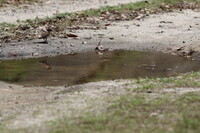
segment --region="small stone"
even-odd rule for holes
[[[32,53],[33,56],[38,56],[40,54],[38,53]]]
[[[147,93],[152,93],[152,91],[150,90],[148,90]]]
[[[87,44],[87,42],[83,41],[82,44]]]

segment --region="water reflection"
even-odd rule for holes
[[[5,61],[0,63],[0,80],[11,82],[28,86],[45,86],[49,85],[53,86],[64,85],[71,85],[93,81],[105,80],[114,79],[129,78],[148,77],[161,77],[172,76],[181,73],[193,71],[198,71],[200,68],[200,61],[193,61],[187,60],[181,57],[165,54],[149,52],[129,51],[120,50],[109,52],[96,54],[95,52],[85,53],[73,55],[63,55],[55,57],[47,57],[34,59],[30,59],[11,61]]]

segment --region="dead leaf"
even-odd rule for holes
[[[66,34],[67,37],[76,38],[78,38],[78,36],[74,34],[73,34],[69,33],[71,34]]]
[[[103,25],[105,26],[110,26],[112,24],[109,23],[107,24]]]
[[[140,20],[144,18],[144,15],[140,15],[135,18],[136,20]]]
[[[83,15],[85,13],[83,12],[74,12],[78,15]]]

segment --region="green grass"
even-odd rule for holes
[[[17,26],[15,24],[7,23],[3,22],[5,23],[0,23],[0,31],[1,31],[6,28],[13,28]]]
[[[141,9],[153,9],[160,8],[161,4],[161,3],[165,3],[167,5],[173,5],[183,2],[183,1],[186,2],[196,3],[198,6],[200,3],[200,1],[198,0],[149,0],[149,3],[148,3],[144,1],[133,3],[128,4],[124,4],[117,6],[111,6],[103,7],[99,9],[94,9],[83,11],[83,16],[99,16],[103,13],[108,12],[122,12],[126,13],[131,11],[135,11]],[[71,14],[74,15],[74,13]],[[71,15],[70,13],[69,15]]]
[[[0,0],[0,5],[6,2],[6,0]]]
[[[167,5],[174,5],[184,1],[184,2],[188,2],[195,3],[198,5],[200,5],[200,1],[198,0],[149,0],[149,3],[144,2],[144,1],[133,3],[128,4],[124,4],[117,6],[111,6],[103,7],[99,9],[93,9],[82,11],[81,10],[81,14],[75,13],[65,13],[57,14],[56,16],[52,17],[47,17],[43,19],[36,18],[36,19],[31,20],[29,19],[25,21],[20,21],[19,19],[19,22],[30,23],[41,23],[43,21],[49,20],[49,21],[53,19],[61,18],[65,18],[66,16],[73,17],[97,17],[106,12],[112,12],[116,13],[118,12],[122,13],[126,13],[138,10],[144,9],[148,9],[152,10],[155,9],[160,8],[161,3],[165,3]]]
[[[64,117],[54,121],[45,123],[46,124],[41,126],[44,127],[42,132],[55,133],[71,132],[76,133],[123,133],[130,133],[134,132],[145,133],[167,133],[171,132],[176,133],[200,133],[200,112],[199,114],[200,106],[200,92],[175,93],[163,92],[163,88],[186,87],[200,87],[199,81],[200,77],[200,72],[194,72],[192,73],[184,74],[176,77],[151,79],[152,78],[133,80],[134,82],[126,85],[128,93],[124,95],[118,96],[118,100],[115,100],[103,113],[97,114],[94,112],[89,112],[81,114],[80,117]],[[29,132],[33,131],[36,133],[41,131],[41,129],[31,127],[26,129],[8,130],[2,128],[2,130],[9,132]],[[132,88],[131,85],[135,86],[136,84],[141,86],[137,88]],[[150,89],[153,93],[146,93]]]
[[[128,88],[129,94],[123,95],[108,108],[107,111],[99,115],[91,113],[85,114],[81,117],[75,118],[73,120],[65,118],[61,119],[50,124],[51,126],[49,133],[54,133],[70,132],[79,133],[88,133],[92,132],[99,133],[122,133],[130,133],[135,132],[144,133],[148,132],[153,133],[158,133],[162,132],[167,133],[171,132],[178,133],[196,133],[200,132],[200,112],[199,114],[200,106],[200,92],[190,92],[182,94],[170,93],[145,93],[145,91],[151,89],[153,92],[157,90],[162,90],[163,88],[186,87],[200,87],[200,83],[196,80],[200,79],[200,72],[193,72],[195,73],[185,74],[180,77],[170,78],[148,79],[140,79],[135,82],[142,86],[136,89],[134,88]]]
[[[174,87],[200,87],[200,81],[199,83],[197,79],[199,79],[200,77],[200,72],[192,72],[192,73],[181,75],[176,77],[162,78],[151,78],[143,79],[139,79],[135,82],[137,83],[141,86],[137,88],[136,91],[143,92],[141,91],[146,91],[152,89],[158,89]]]
[[[56,16],[52,17],[49,18],[49,17],[42,19],[38,19],[38,18],[31,20],[30,19],[25,21],[20,21],[19,19],[19,22],[30,23],[39,23],[42,21],[50,20],[60,18],[65,18],[66,16],[75,17],[89,17],[100,16],[100,15],[105,13],[106,12],[111,12],[118,13],[116,12],[125,13],[130,12],[143,9],[148,9],[152,10],[155,9],[160,8],[161,4],[161,3],[165,3],[167,5],[174,5],[180,3],[184,1],[185,2],[194,3],[198,5],[200,5],[200,1],[198,0],[149,0],[149,2],[148,3],[144,1],[133,3],[128,4],[124,4],[117,6],[111,6],[103,7],[99,9],[93,9],[82,11],[82,13],[81,14],[73,13],[65,13],[57,14]],[[0,0],[0,3],[3,2],[7,1],[5,0]],[[36,1],[34,0],[25,0],[28,1]]]
[[[139,132],[143,133],[147,132],[154,133],[158,133],[162,132],[166,133],[171,132],[182,133],[186,133],[190,132],[192,133],[196,133],[200,132],[200,126],[199,128],[200,120],[200,115],[199,111],[200,107],[200,94],[192,93],[188,93],[183,95],[174,95],[164,94],[161,96],[156,96],[154,97],[150,95],[141,94],[135,95],[131,95],[122,96],[112,107],[108,108],[107,112],[101,115],[87,115],[76,119],[75,122],[70,122],[70,120],[64,119],[53,123],[50,133],[74,132],[75,133],[88,133],[92,132],[105,133],[122,133],[120,132],[126,133]]]

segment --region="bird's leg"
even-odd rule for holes
[[[44,40],[44,42],[47,42],[47,37],[45,37]]]

